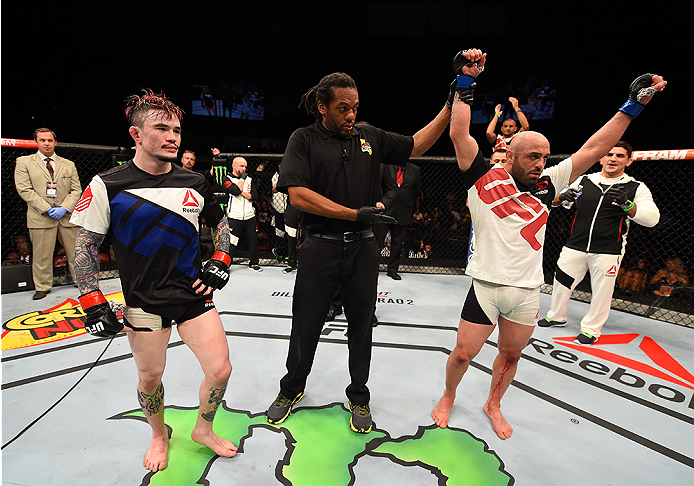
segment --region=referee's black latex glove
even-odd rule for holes
[[[610,188],[606,193],[605,197],[609,200],[611,200],[613,205],[617,205],[623,207],[629,204],[629,200],[627,194],[626,185],[618,185]]]
[[[377,223],[393,224],[397,224],[397,220],[390,216],[383,214],[384,208],[367,206],[363,206],[357,210],[357,216],[356,221],[360,222]]]

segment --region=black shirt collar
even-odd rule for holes
[[[330,131],[326,129],[322,122],[322,119],[317,119],[316,124],[318,128],[318,132],[323,140],[325,140],[331,137],[335,137],[335,138],[343,140],[349,137],[358,135],[358,132],[354,126],[353,127],[350,133],[347,137],[343,137]]]

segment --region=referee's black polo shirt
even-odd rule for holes
[[[343,206],[354,209],[364,206],[374,206],[381,196],[381,189],[379,185],[379,169],[381,163],[405,166],[410,157],[414,142],[413,137],[385,131],[369,125],[354,126],[350,135],[344,138],[330,132],[324,127],[320,119],[313,125],[298,129],[291,136],[281,163],[280,175],[276,189],[287,194],[288,188],[294,186],[305,187]],[[360,231],[369,227],[369,223],[341,220],[305,213],[303,221],[304,227],[308,233],[325,232],[338,233]]]

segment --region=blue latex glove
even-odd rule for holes
[[[46,213],[48,214],[48,216],[56,220],[60,220],[68,212],[66,208],[60,207],[57,207],[53,208],[49,208]]]

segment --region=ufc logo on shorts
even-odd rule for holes
[[[521,237],[527,241],[533,250],[539,251],[543,248],[536,236],[543,228],[548,220],[548,212],[544,205],[537,199],[525,192],[521,193],[516,188],[507,172],[503,169],[497,168],[489,171],[475,183],[478,195],[481,201],[490,206],[493,213],[501,219],[514,215],[529,223],[520,230]]]

